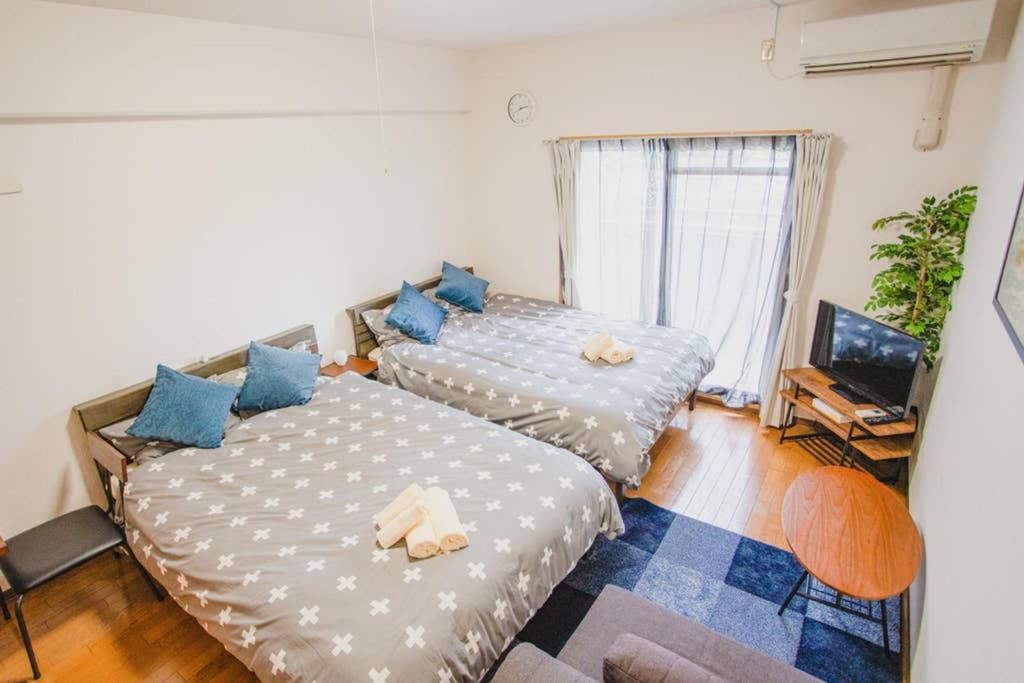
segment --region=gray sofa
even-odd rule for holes
[[[602,680],[611,683],[715,683],[756,681],[766,683],[806,683],[819,680],[796,669],[618,587],[609,585],[602,592],[584,619],[555,659],[530,644],[520,644],[510,652],[492,679],[493,683],[591,683]]]

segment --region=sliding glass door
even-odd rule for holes
[[[589,141],[581,145],[577,232],[579,259],[576,276],[580,307],[608,315],[697,330],[709,338],[716,353],[716,366],[701,386],[702,391],[721,394],[728,404],[738,405],[759,400],[762,367],[777,333],[787,252],[787,202],[794,150],[793,137],[728,138]]]

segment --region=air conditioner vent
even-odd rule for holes
[[[860,60],[842,61],[826,64],[813,64],[803,65],[804,73],[809,75],[825,73],[832,73],[914,66],[969,63],[974,60],[974,53],[970,51],[955,52],[951,51],[925,54],[909,57],[893,57],[868,61]]]

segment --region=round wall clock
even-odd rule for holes
[[[531,94],[523,90],[512,95],[508,101],[507,108],[507,114],[510,120],[515,124],[519,126],[524,126],[529,124],[534,118],[536,111],[536,104],[535,100]]]

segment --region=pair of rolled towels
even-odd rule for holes
[[[453,504],[447,492],[437,487],[431,487],[425,490],[416,484],[412,484],[373,518],[378,526],[377,537],[378,543],[384,548],[390,548],[404,538],[409,556],[420,560],[444,552],[451,552],[468,546],[469,542]]]
[[[589,361],[594,362],[599,358],[613,365],[620,364],[636,357],[636,348],[617,340],[607,332],[600,332],[589,339],[584,346],[583,353]]]

